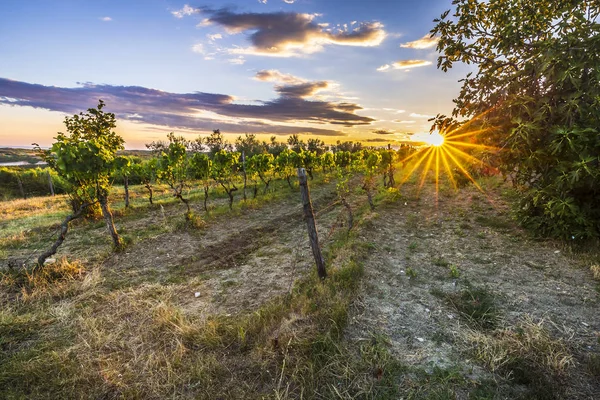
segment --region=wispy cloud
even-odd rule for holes
[[[373,133],[379,135],[390,135],[396,133],[393,131],[382,129],[378,129],[380,130],[374,130]]]
[[[185,16],[191,15],[198,12],[198,9],[192,7],[187,4],[185,4],[183,8],[179,10],[173,11],[170,13],[177,18],[182,18]]]
[[[392,122],[400,124],[413,124],[417,122],[413,120],[402,120],[396,119],[398,120],[393,120]]]
[[[230,64],[238,65],[242,65],[245,64],[246,61],[244,57],[243,56],[239,56],[235,58],[231,58],[227,60]]]
[[[411,112],[410,117],[415,118],[422,118],[426,119],[433,118],[436,116],[420,114],[416,113],[412,113]]]
[[[399,70],[427,66],[432,64],[432,62],[424,60],[401,60],[390,64],[386,64],[378,68],[377,67],[377,71],[387,71],[392,69]]]
[[[111,22],[112,20],[112,18],[108,16],[107,16],[100,18],[101,21],[106,22]]]
[[[207,39],[208,37],[209,41],[214,42],[216,40],[221,39],[223,38],[222,34],[218,33],[216,34],[207,34]]]
[[[196,53],[203,54],[205,53],[204,46],[202,43],[197,43],[192,46],[192,51]]]
[[[297,84],[301,83],[306,82],[306,80],[289,74],[284,74],[277,70],[271,69],[273,70],[262,70],[256,73],[254,80],[275,82],[293,84]]]
[[[432,37],[428,34],[423,37],[417,40],[401,44],[400,47],[406,48],[421,49],[425,49],[430,48],[436,46],[439,40],[439,37]]]
[[[226,8],[221,9],[199,8],[190,10],[185,8],[174,13],[178,17],[198,12],[208,16],[198,26],[205,26],[213,24],[221,26],[230,34],[248,33],[248,37],[251,47],[238,47],[229,49],[230,53],[274,56],[279,57],[290,57],[322,51],[326,45],[361,46],[365,47],[378,45],[386,38],[386,33],[382,24],[378,22],[369,22],[357,23],[350,28],[346,24],[336,29],[326,29],[324,24],[320,24],[313,21],[321,15],[290,12],[254,13],[238,13]]]
[[[373,118],[357,115],[356,111],[363,109],[358,104],[345,102],[311,101],[304,99],[327,85],[320,81],[296,85],[279,85],[274,88],[279,95],[275,100],[263,101],[256,101],[251,104],[240,104],[235,102],[235,97],[228,95],[198,92],[192,93],[173,93],[136,86],[121,86],[86,84],[72,88],[39,85],[0,78],[0,105],[27,106],[72,114],[97,104],[98,99],[105,100],[110,110],[116,113],[118,117],[141,123],[190,129],[215,129],[215,118],[209,119],[204,117],[207,112],[228,123],[230,131],[237,125],[237,132],[270,132],[276,134],[284,134],[305,132],[323,135],[345,135],[337,129],[315,128],[297,125],[309,123],[340,125],[351,127],[359,125],[368,125],[375,121]]]

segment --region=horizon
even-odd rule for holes
[[[299,134],[304,140],[317,136],[328,145],[340,141],[359,141],[366,145],[378,146],[413,141],[430,130],[432,116],[451,113],[453,98],[459,90],[459,80],[469,68],[462,65],[446,73],[437,69],[436,39],[429,36],[434,19],[451,6],[451,0],[415,1],[378,1],[376,5],[338,0],[319,5],[307,0],[231,1],[225,7],[208,2],[193,3],[153,0],[144,3],[111,1],[82,5],[72,0],[53,2],[34,1],[34,5],[9,0],[0,5],[0,33],[12,39],[0,44],[0,54],[4,62],[0,70],[0,147],[50,146],[56,133],[64,130],[63,119],[96,106],[101,97],[106,103],[105,111],[117,114],[117,131],[125,140],[127,150],[144,149],[145,143],[165,139],[169,131],[188,138],[207,135],[218,128],[231,143],[243,133],[256,134],[260,141],[276,135],[278,141],[284,141],[292,134]]]

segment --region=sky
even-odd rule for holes
[[[429,36],[435,18],[451,7],[451,0],[238,0],[224,1],[108,0],[100,1],[81,0],[1,0],[0,5],[0,146],[50,145],[57,132],[64,131],[64,118],[96,106],[101,98],[106,104],[105,110],[117,114],[117,132],[124,137],[128,149],[144,148],[145,143],[166,138],[171,131],[190,139],[219,129],[229,141],[250,132],[265,140],[274,135],[283,142],[290,134],[300,134],[303,139],[318,137],[329,143],[356,139],[374,145],[404,141],[429,131],[429,118],[439,113],[449,115],[467,68],[461,65],[446,73],[437,69],[436,39]]]

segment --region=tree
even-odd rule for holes
[[[189,163],[190,175],[192,178],[201,180],[203,186],[204,194],[204,201],[203,205],[206,213],[208,211],[207,204],[209,192],[210,184],[211,173],[212,163],[210,159],[206,154],[198,153],[194,153],[191,158]]]
[[[330,172],[334,167],[335,169],[335,161],[334,154],[331,152],[327,152],[323,154],[322,154],[320,162],[321,167],[322,167],[324,172]]]
[[[291,190],[293,188],[290,178],[295,174],[296,168],[293,157],[293,154],[297,154],[289,149],[285,149],[276,157],[275,162],[275,170],[281,177],[285,178]]]
[[[289,136],[287,142],[290,148],[294,151],[298,153],[299,153],[304,150],[306,150],[306,146],[305,142],[300,139],[298,134],[294,134]]]
[[[396,153],[392,150],[380,150],[381,159],[380,166],[380,171],[383,175],[383,183],[385,187],[393,188],[395,185],[395,180],[394,176],[395,172],[395,157]]]
[[[451,17],[448,10],[439,18],[432,34],[439,36],[438,49],[442,54],[438,60],[438,68],[446,71],[459,62],[477,65],[477,71],[464,79],[461,91],[455,101],[453,116],[475,119],[484,133],[484,143],[504,149],[498,154],[504,171],[513,174],[523,195],[521,210],[522,221],[542,233],[563,238],[588,239],[600,236],[600,104],[600,23],[600,2],[593,0],[572,1],[568,0],[525,2],[517,0],[492,0],[485,2],[470,0],[454,0],[455,12]]]
[[[80,217],[87,208],[96,203],[100,204],[102,214],[116,250],[123,249],[123,243],[115,227],[112,214],[109,207],[108,199],[112,183],[111,176],[115,169],[117,151],[124,149],[124,140],[113,130],[116,126],[115,114],[102,111],[106,104],[100,99],[97,108],[90,108],[84,113],[65,118],[64,122],[68,133],[59,132],[50,150],[43,151],[36,143],[36,148],[41,156],[58,175],[69,183],[68,193],[76,206],[73,213],[66,218],[62,225],[60,237],[50,251],[43,254],[38,260],[39,265],[43,265],[45,259],[55,253],[64,240],[68,229],[68,224],[74,219]]]
[[[133,171],[132,169],[134,164],[132,158],[125,156],[120,156],[115,159],[115,175],[122,178],[124,187],[124,193],[125,207],[128,208],[130,204],[129,187],[129,178]]]
[[[288,148],[287,144],[283,142],[278,142],[276,136],[271,136],[269,142],[267,142],[263,141],[263,145],[267,151],[268,153],[273,154],[274,157],[276,157],[282,152]]]
[[[224,150],[220,150],[214,154],[213,161],[213,167],[211,170],[211,176],[217,184],[220,184],[226,192],[229,198],[229,208],[232,209],[233,203],[233,192],[239,190],[235,184],[235,181],[237,165],[240,155],[238,152],[229,152]]]
[[[265,186],[263,193],[266,193],[272,178],[271,172],[273,169],[274,158],[272,154],[257,154],[248,159],[248,170],[256,173]]]
[[[314,152],[319,156],[320,156],[327,151],[325,144],[321,139],[315,138],[309,138],[307,144],[307,150],[313,152]]]
[[[187,209],[186,218],[191,217],[191,208],[188,199],[183,197],[183,189],[189,187],[188,180],[189,180],[188,171],[189,166],[186,148],[189,142],[180,136],[177,136],[172,132],[168,134],[169,144],[161,152],[158,158],[158,179],[168,185],[173,190],[173,196],[185,204]]]
[[[148,198],[151,205],[153,204],[153,184],[157,181],[158,167],[158,161],[155,157],[147,160],[140,163],[134,163],[131,168],[132,170],[131,175],[137,179],[148,191],[149,196]]]
[[[372,150],[364,150],[364,154],[362,158],[356,161],[354,168],[362,174],[362,188],[366,193],[371,210],[375,210],[375,206],[373,200],[373,192],[375,188],[375,177],[377,174],[382,158],[378,151]]]
[[[244,137],[240,136],[239,135],[235,142],[236,152],[244,153],[246,158],[249,158],[257,154],[262,154],[265,150],[264,145],[260,143],[257,139],[255,134],[249,134],[245,133]]]
[[[222,134],[219,129],[215,129],[212,134],[204,139],[204,143],[209,150],[210,157],[213,158],[216,153],[222,150],[227,150],[231,151],[232,147],[230,143],[225,140]]]

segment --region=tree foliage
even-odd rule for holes
[[[116,126],[115,114],[102,111],[105,105],[100,99],[97,108],[89,108],[87,112],[65,118],[64,122],[68,133],[59,132],[50,150],[45,151],[36,146],[41,156],[58,175],[70,184],[69,194],[73,200],[74,208],[74,215],[82,215],[82,209],[96,203],[100,204],[101,210],[116,249],[121,249],[123,245],[114,225],[113,218],[108,205],[108,198],[112,184],[112,175],[116,167],[117,151],[124,149],[124,140],[113,130]]]
[[[475,118],[485,133],[486,143],[501,148],[500,159],[506,172],[512,173],[523,192],[521,211],[522,221],[542,233],[561,238],[588,239],[600,236],[600,67],[600,2],[596,0],[564,0],[525,2],[518,0],[453,0],[454,13],[444,12],[431,32],[439,36],[438,49],[443,54],[438,60],[438,67],[447,72],[457,62],[477,65],[477,71],[465,78],[459,95],[455,100],[454,116]]]

